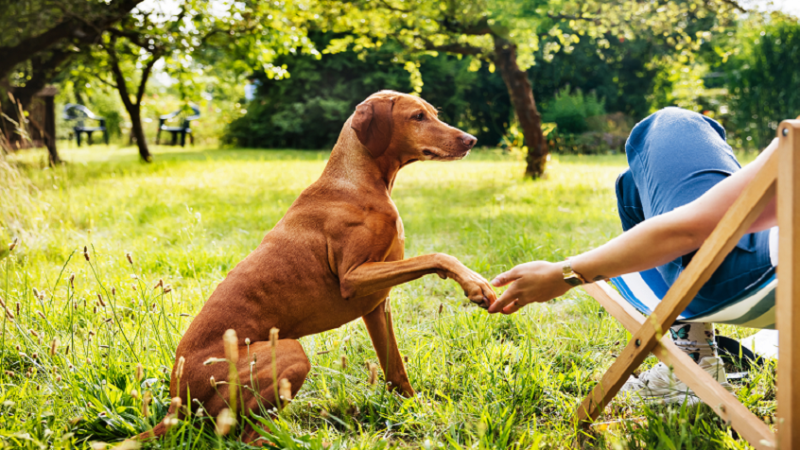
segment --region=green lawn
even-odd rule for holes
[[[25,176],[17,179],[0,158],[0,242],[22,239],[12,253],[0,249],[0,294],[16,319],[2,321],[0,391],[0,448],[71,448],[92,441],[114,442],[148,429],[165,414],[169,401],[168,374],[181,333],[226,272],[253,250],[305,186],[313,182],[325,166],[326,152],[156,148],[154,164],[139,164],[132,149],[97,148],[64,151],[65,167],[42,170],[43,153],[26,153],[9,159]],[[398,338],[417,397],[409,400],[388,393],[381,384],[369,385],[365,363],[377,361],[365,328],[359,321],[301,340],[314,368],[297,398],[272,426],[275,444],[287,448],[484,448],[575,447],[578,433],[587,436],[583,446],[610,448],[745,448],[708,408],[646,408],[633,403],[616,402],[601,420],[635,419],[603,433],[577,431],[572,422],[573,410],[626,343],[626,331],[579,289],[552,303],[530,306],[515,316],[490,316],[467,302],[454,282],[431,276],[394,288],[392,302]],[[624,156],[553,157],[545,180],[522,180],[523,163],[517,157],[479,150],[462,162],[413,164],[400,173],[393,196],[405,223],[407,256],[445,251],[487,277],[534,259],[559,260],[598,245],[620,232],[612,183],[626,164]],[[207,419],[175,425],[168,438],[154,447],[208,448],[244,446],[233,439],[219,440]],[[770,368],[752,374],[749,383],[738,386],[737,395],[761,417],[774,415],[774,371]],[[141,392],[151,390],[155,399],[147,419],[141,412]],[[137,362],[146,368],[143,384],[134,378]],[[750,331],[722,327],[725,334],[747,335]],[[152,288],[160,278],[172,292]],[[53,338],[60,340],[55,354],[49,355]],[[343,354],[349,362],[345,370],[340,363]]]

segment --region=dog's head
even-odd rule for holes
[[[367,149],[374,159],[385,155],[399,160],[402,165],[419,160],[456,160],[465,157],[478,140],[474,137],[439,120],[437,110],[421,98],[393,91],[381,91],[372,95],[358,105],[350,125],[355,131],[358,139]]]

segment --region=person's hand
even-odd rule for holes
[[[519,265],[508,271],[499,275],[491,282],[493,286],[498,287],[513,283],[487,311],[491,313],[503,312],[505,314],[512,314],[527,304],[537,302],[546,302],[562,295],[572,287],[564,281],[561,265],[543,261],[535,261]]]

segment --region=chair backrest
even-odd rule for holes
[[[188,106],[194,114],[186,116],[185,115],[181,123],[181,127],[188,128],[189,124],[192,120],[200,119],[200,111],[199,107],[193,104],[189,104]],[[186,111],[187,113],[186,108],[181,108],[171,113],[159,116],[159,126],[163,126],[165,122],[169,121],[179,116]]]
[[[104,118],[96,115],[90,110],[86,106],[77,104],[69,103],[65,105],[63,112],[65,120],[74,120],[81,121],[88,119],[100,121],[104,120]]]

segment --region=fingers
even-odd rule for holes
[[[503,314],[507,314],[506,315],[515,313],[521,309],[524,305],[522,305],[517,301],[516,300],[507,306],[502,310]]]
[[[513,303],[517,301],[518,297],[518,293],[516,289],[512,286],[501,295],[499,299],[490,306],[488,310],[489,313],[496,313],[501,311],[504,311],[506,307]]]
[[[515,268],[501,274],[494,278],[491,283],[495,287],[501,287],[506,285],[520,278]]]

